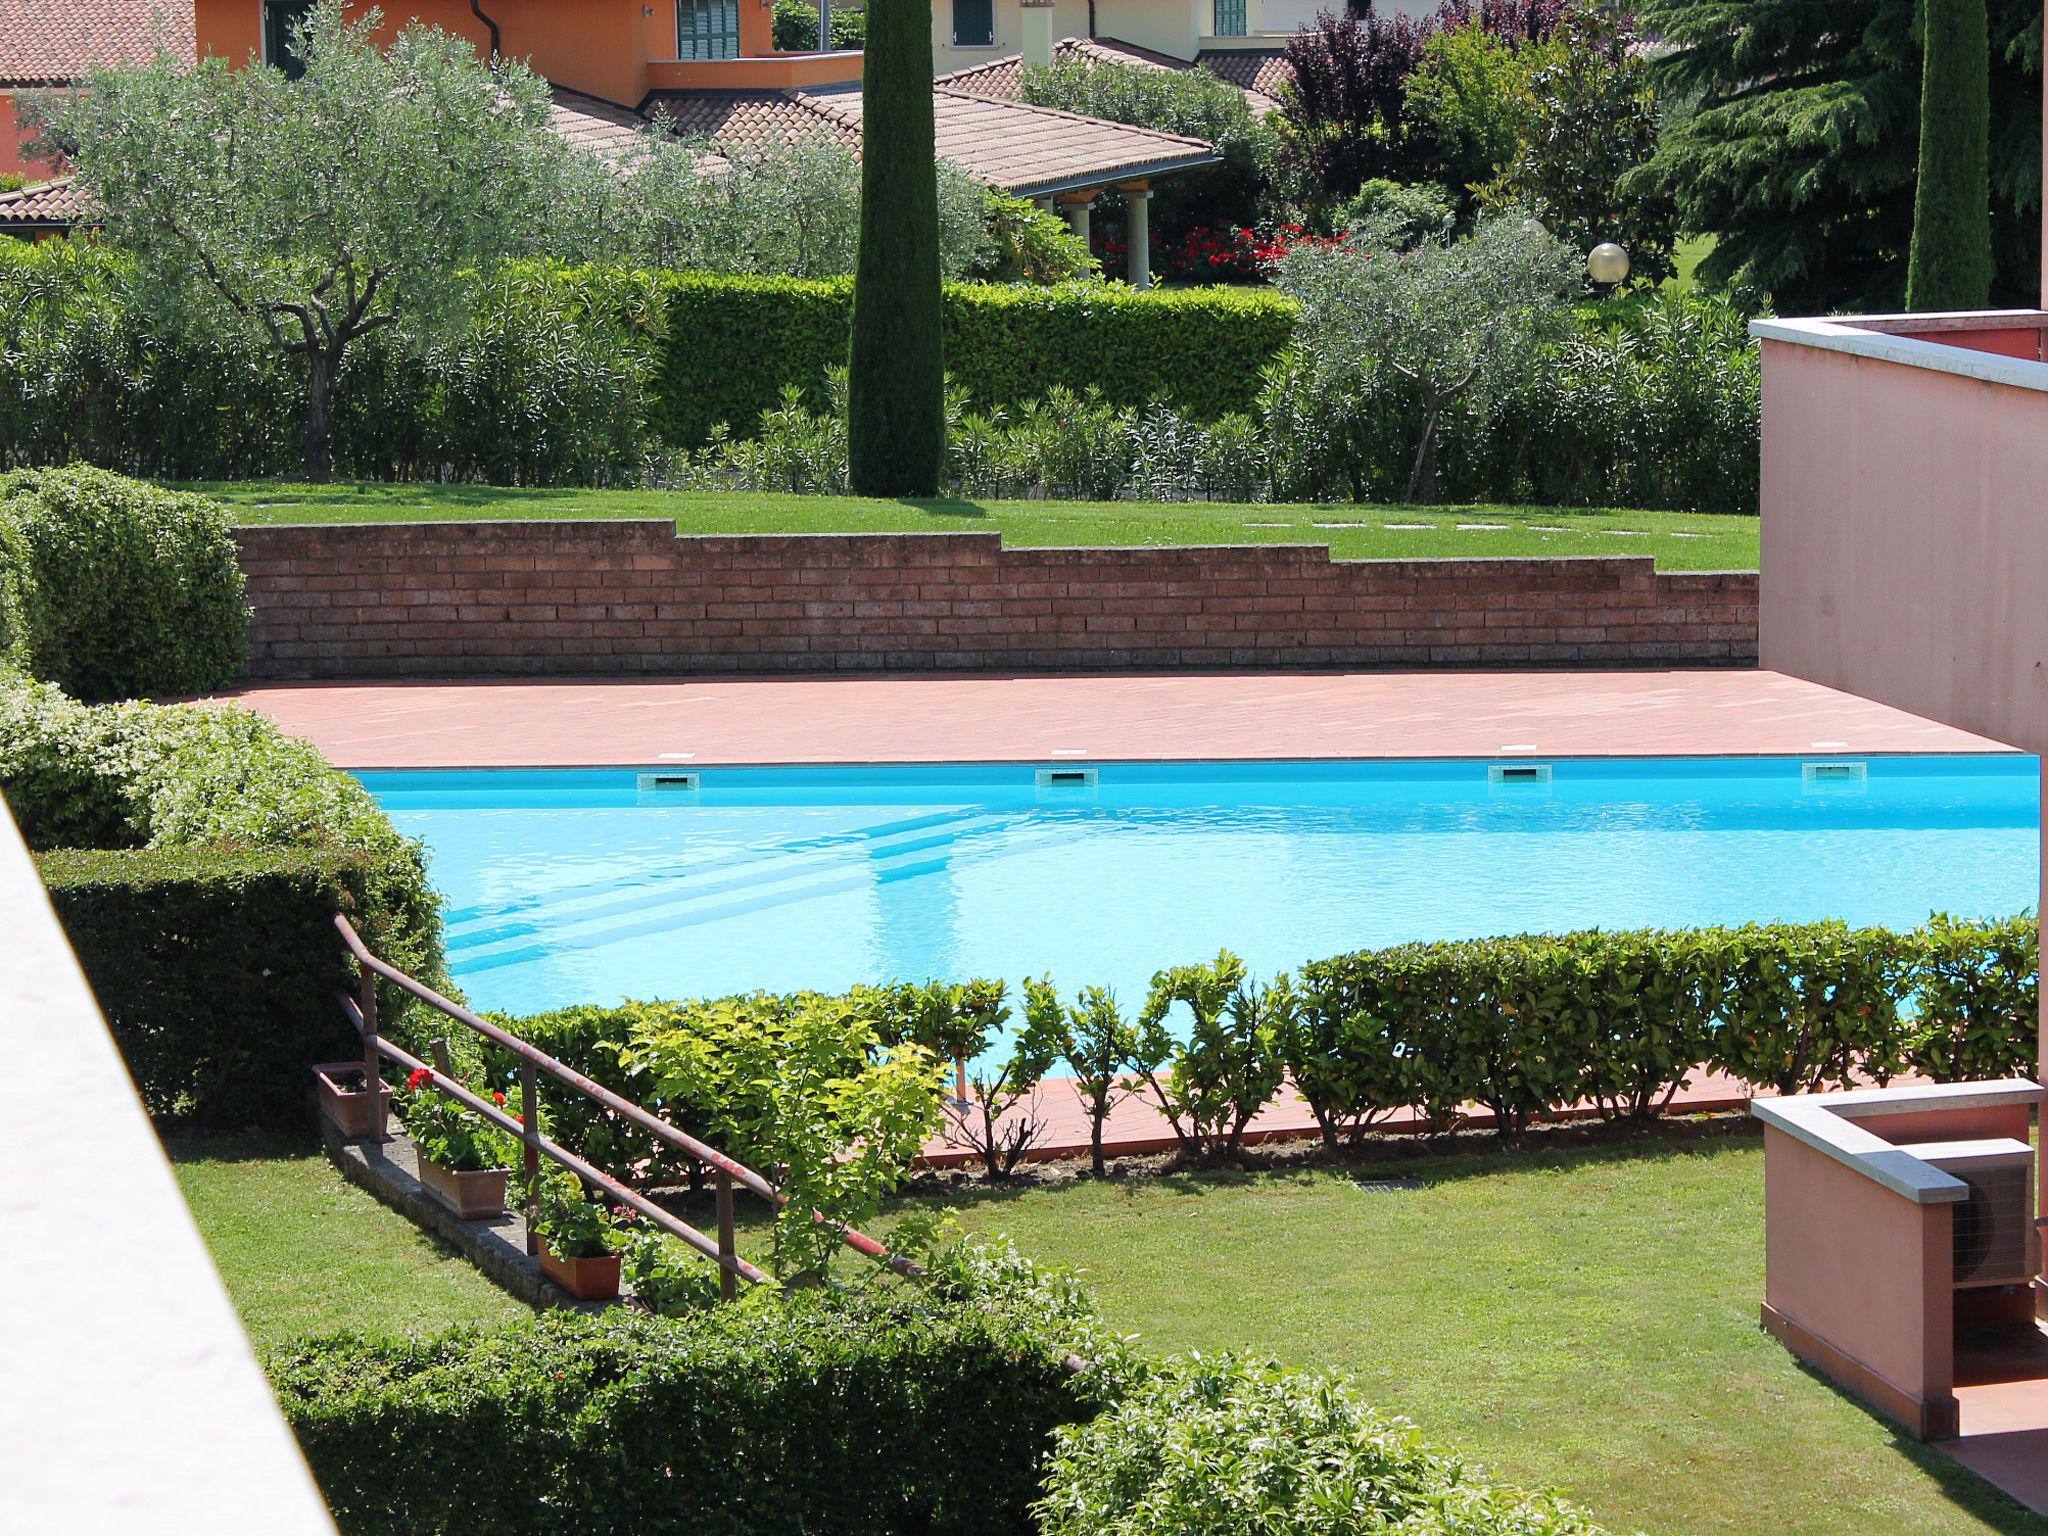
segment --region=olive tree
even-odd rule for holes
[[[330,476],[329,423],[344,354],[361,338],[401,322],[424,337],[446,332],[458,318],[470,271],[546,247],[567,145],[549,130],[547,84],[517,62],[480,60],[467,40],[415,23],[379,48],[376,9],[350,22],[338,0],[320,0],[296,32],[305,72],[296,80],[253,59],[240,68],[214,57],[188,68],[162,56],[146,66],[95,70],[78,90],[39,96],[29,108],[46,143],[63,151],[104,218],[107,237],[132,254],[151,309],[209,326],[246,326],[306,366],[308,387],[303,450],[306,479]]]
[[[1527,368],[1540,347],[1565,333],[1580,280],[1580,256],[1532,220],[1497,217],[1481,221],[1470,238],[1455,241],[1429,240],[1402,251],[1370,230],[1337,247],[1295,247],[1281,267],[1280,282],[1304,305],[1296,342],[1310,371],[1326,386],[1366,395],[1400,389],[1418,397],[1421,420],[1405,499],[1428,503],[1435,495],[1435,442],[1441,418],[1456,402],[1481,406]]]
[[[822,131],[784,141],[717,147],[679,137],[660,116],[612,161],[591,157],[579,167],[581,216],[564,222],[565,254],[586,259],[629,262],[646,267],[819,278],[854,272],[860,219],[862,172],[854,151]],[[943,160],[936,163],[941,272],[946,278],[964,278],[992,255],[989,189],[958,164]]]

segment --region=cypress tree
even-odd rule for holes
[[[1918,170],[1906,297],[1909,311],[1981,309],[1988,305],[1992,278],[1989,169],[1989,68],[1986,0],[1924,0],[1923,53]]]
[[[849,370],[849,482],[854,494],[870,496],[932,496],[938,493],[945,446],[941,289],[929,6],[922,0],[869,0],[864,78],[862,195]]]

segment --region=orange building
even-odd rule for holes
[[[414,19],[469,39],[478,49],[524,60],[555,87],[555,128],[598,150],[628,140],[653,108],[718,146],[821,133],[859,149],[862,117],[860,52],[775,53],[772,0],[386,0],[383,28],[388,35]],[[176,59],[257,59],[291,71],[291,31],[312,0],[0,0],[0,169],[50,178],[62,167],[25,159],[11,96],[20,89],[61,85],[98,67],[146,60],[162,49]],[[1131,279],[1138,287],[1149,284],[1147,219],[1150,187],[1159,178],[1216,162],[1213,146],[1193,139],[1035,107],[963,83],[935,82],[934,109],[939,152],[1002,191],[1066,209],[1078,228],[1087,228],[1088,210],[1101,188],[1120,189],[1134,215],[1129,232]],[[29,234],[68,227],[53,210],[77,203],[36,192],[0,196],[0,233]]]

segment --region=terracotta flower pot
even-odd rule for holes
[[[557,1257],[549,1250],[545,1237],[539,1239],[538,1258],[543,1274],[573,1298],[580,1301],[602,1301],[616,1299],[619,1295],[621,1272],[621,1256],[615,1253],[592,1257]]]
[[[435,1198],[465,1221],[499,1216],[505,1213],[505,1198],[509,1169],[458,1171],[448,1169],[421,1154],[417,1160],[419,1181]]]
[[[375,1104],[365,1085],[365,1072],[361,1062],[323,1063],[313,1067],[321,1114],[348,1140],[364,1139],[377,1133],[380,1124],[388,1124],[392,1087],[381,1081]],[[380,1107],[385,1112],[381,1123],[375,1111]]]

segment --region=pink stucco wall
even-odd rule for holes
[[[2048,394],[1767,339],[1764,344],[1760,650],[1762,665],[1872,698],[2038,752],[2048,750],[2048,609],[2039,586],[2048,568]]]
[[[2040,586],[2048,567],[2048,391],[1767,338],[1763,343],[1760,665],[1998,739],[2033,753],[2048,752],[2048,607]],[[2038,326],[2044,316],[2026,313],[2009,317],[2009,327]],[[2030,365],[2048,384],[2048,363]],[[2043,1031],[2041,1059],[2048,1063],[2048,1031]]]
[[[1841,1384],[1920,1431],[1921,1414],[1939,1420],[1945,1408],[1952,1413],[1953,1361],[1950,1206],[1918,1204],[1775,1127],[1766,1129],[1766,1305],[1854,1363]],[[1826,1370],[1833,1361],[1815,1360]]]

